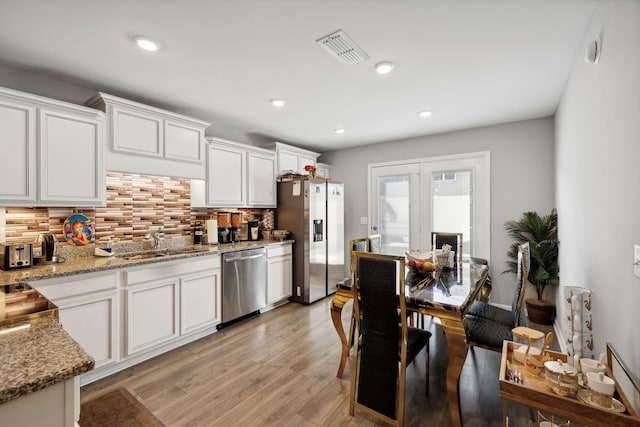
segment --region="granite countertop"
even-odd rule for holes
[[[79,346],[53,317],[41,317],[25,322],[31,327],[0,335],[0,404],[4,403],[81,374],[94,368],[95,363],[92,357]],[[292,240],[278,241],[266,241],[248,241],[207,246],[183,246],[179,248],[171,248],[171,254],[149,258],[123,257],[115,255],[110,257],[82,256],[59,263],[0,272],[0,284],[5,284],[67,276],[83,273],[131,267],[180,259],[226,253],[245,249],[292,243]],[[19,324],[0,326],[0,331],[13,327]]]
[[[31,267],[6,271],[0,271],[0,284],[9,284],[32,280],[38,280],[113,269],[132,267],[140,265],[164,262],[180,259],[226,253],[245,249],[293,243],[293,240],[278,241],[274,240],[246,241],[213,245],[195,245],[183,246],[177,249],[173,248],[172,254],[150,258],[120,257],[120,252],[116,251],[116,255],[108,257],[92,256],[85,256],[71,259],[54,264],[38,265]],[[185,251],[180,254],[180,250]]]
[[[0,404],[4,403],[81,374],[94,368],[94,359],[84,351],[80,345],[74,341],[56,320],[51,317],[42,317],[29,321],[30,327],[0,335],[0,386]],[[6,325],[2,330],[17,325]]]

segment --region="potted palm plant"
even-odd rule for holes
[[[547,215],[541,216],[535,212],[525,212],[519,221],[508,221],[505,225],[505,229],[513,241],[507,253],[508,259],[506,272],[517,272],[517,259],[518,247],[521,243],[530,242],[531,263],[528,273],[528,283],[535,285],[537,299],[529,299],[525,300],[529,320],[535,323],[548,325],[553,323],[555,312],[555,303],[543,300],[543,292],[547,286],[557,286],[559,282],[557,212],[555,208]]]

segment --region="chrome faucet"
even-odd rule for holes
[[[152,249],[160,249],[162,241],[160,231],[161,233],[161,229],[159,226],[157,231],[153,233],[149,233],[145,235],[144,240],[147,241],[151,241],[151,245]]]
[[[161,245],[161,240],[160,231],[160,227],[156,232],[152,234],[153,242],[153,248],[156,249],[160,249]]]

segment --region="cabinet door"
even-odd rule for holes
[[[292,296],[292,256],[284,256],[267,260],[267,304],[271,304]]]
[[[282,150],[278,150],[277,154],[278,158],[278,168],[277,175],[280,175],[284,173],[289,171],[300,172],[299,167],[299,157],[297,154]]]
[[[178,279],[164,282],[153,283],[145,285],[138,285],[128,288],[126,292],[127,304],[127,345],[126,351],[128,356],[144,350],[169,341],[179,336],[178,327]]]
[[[213,143],[209,145],[208,152],[207,200],[206,201],[208,206],[228,206],[237,207],[246,205],[246,184],[245,179],[246,151]]]
[[[180,296],[181,305],[180,309],[181,317],[180,328],[181,334],[186,334],[199,329],[217,324],[221,322],[220,281],[220,270],[213,270],[199,274],[182,278],[180,288],[181,291]]]
[[[41,109],[39,113],[40,166],[39,189],[39,201],[51,205],[92,206],[105,205],[105,173],[103,165],[103,120],[78,113]]]
[[[203,151],[204,130],[200,127],[196,127],[175,121],[165,120],[164,124],[165,144],[165,158],[198,163],[203,163]]]
[[[110,292],[97,295],[69,300],[58,304],[59,308],[59,320],[65,330],[94,358],[96,369],[119,361],[118,304],[118,292]]]
[[[317,174],[326,178],[330,177],[330,166],[326,164],[316,163],[317,169]]]
[[[310,165],[315,166],[316,164],[316,159],[312,157],[308,157],[301,154],[299,157],[299,173],[306,175],[308,175],[308,172],[304,169],[306,165]]]
[[[0,205],[11,205],[16,202],[36,202],[36,115],[34,107],[4,99],[0,96],[0,121],[2,153],[0,157]]]
[[[164,138],[163,131],[164,131],[162,119],[157,116],[139,111],[131,111],[114,106],[112,109],[112,147],[113,151],[118,152],[148,156],[153,157],[163,157],[164,153],[164,149],[163,142]]]
[[[277,203],[276,198],[276,174],[275,155],[248,152],[248,166],[247,170],[248,180],[248,205],[254,207],[275,207]]]

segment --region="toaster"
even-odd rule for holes
[[[3,270],[9,270],[17,268],[30,267],[33,263],[33,249],[31,243],[16,243],[12,244],[0,243],[0,260],[2,260],[2,264],[0,266]]]

